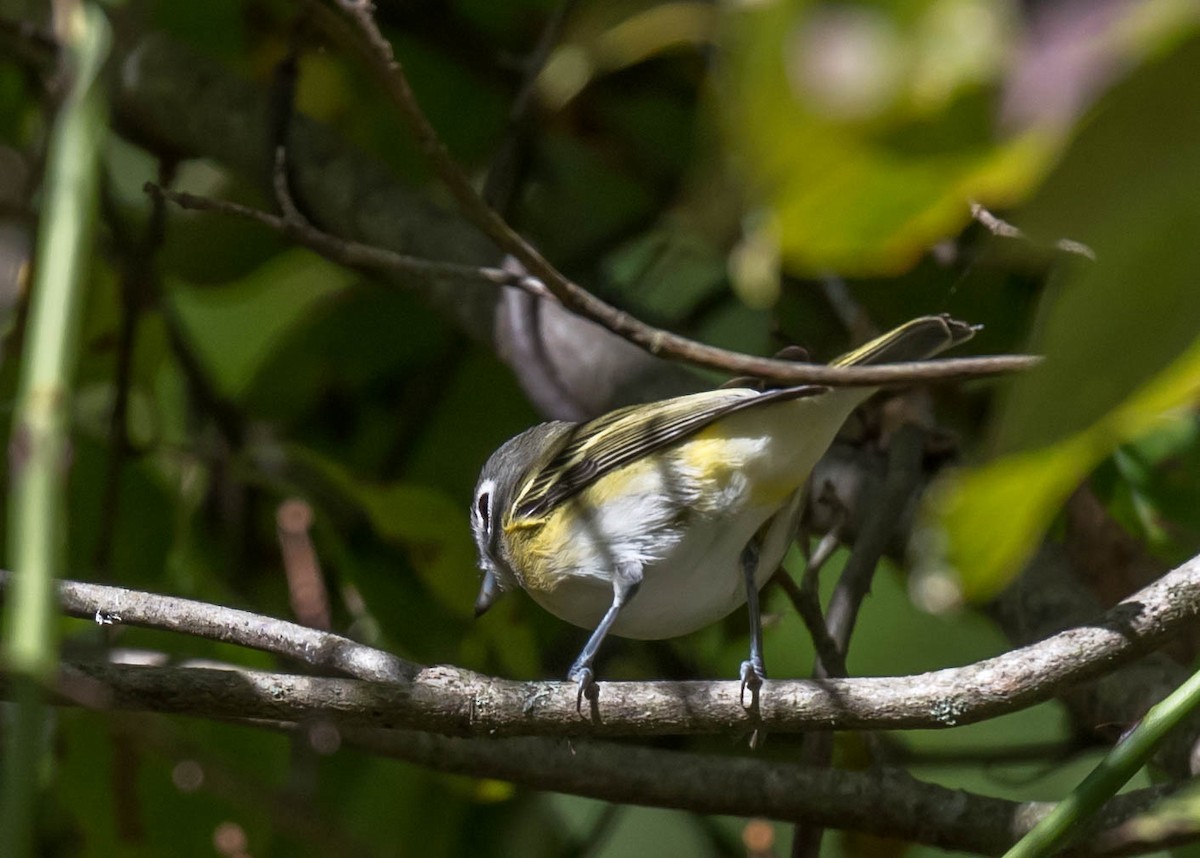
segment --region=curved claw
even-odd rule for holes
[[[743,708],[752,709],[757,708],[759,692],[766,677],[765,669],[761,659],[752,658],[742,662],[739,673],[741,681],[741,685],[739,699]],[[748,687],[751,692],[751,701],[749,706],[746,705],[745,694]]]
[[[583,666],[571,671],[567,680],[577,682],[577,713],[582,716],[582,704],[585,697],[590,701],[596,700],[598,696],[598,686],[595,681],[593,672],[590,667]]]

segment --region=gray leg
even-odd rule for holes
[[[740,669],[741,688],[740,699],[745,708],[744,694],[748,687],[751,691],[751,709],[756,707],[759,690],[766,675],[764,662],[761,617],[758,591],[755,580],[759,556],[755,543],[749,543],[740,557],[747,596],[747,604],[750,620],[750,658],[742,663]]]
[[[582,712],[582,701],[586,695],[589,700],[596,698],[596,692],[592,663],[603,640],[616,620],[621,609],[635,594],[642,581],[642,567],[637,564],[625,564],[618,567],[614,580],[614,592],[613,601],[568,672],[568,680],[578,682],[577,711]]]

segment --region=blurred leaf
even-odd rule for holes
[[[627,806],[622,808],[616,819],[606,831],[597,854],[601,856],[642,856],[685,855],[697,858],[715,858],[722,853],[713,848],[697,818],[684,812],[657,808]],[[546,798],[561,821],[567,836],[585,844],[605,806],[603,802],[566,795],[551,795]]]
[[[609,254],[605,261],[606,274],[617,290],[650,316],[677,321],[694,311],[700,304],[724,293],[726,273],[724,256],[713,248],[702,236],[682,225],[660,227],[645,233]]]
[[[622,86],[616,81],[595,93],[593,108],[604,125],[617,138],[626,158],[644,181],[671,183],[676,182],[681,172],[688,168],[698,144],[694,100],[676,86],[662,85],[651,87],[655,81],[652,77],[647,83],[636,87]]]
[[[257,373],[244,398],[256,417],[268,421],[301,443],[339,459],[355,471],[388,478],[403,459],[410,440],[424,424],[429,409],[442,395],[443,383],[456,372],[458,346],[443,320],[432,317],[416,295],[390,285],[360,281],[289,330]]]
[[[413,481],[442,486],[461,501],[464,519],[480,469],[491,453],[504,441],[539,421],[517,384],[512,372],[494,357],[472,349],[464,355],[460,366],[440,398],[435,411],[425,415],[423,432],[410,452],[407,476]]]
[[[427,486],[403,483],[376,485],[355,478],[339,464],[311,452],[293,448],[288,455],[295,459],[302,459],[307,466],[316,469],[337,489],[361,508],[378,534],[386,540],[403,547],[413,567],[426,587],[448,611],[465,618],[471,616],[478,581],[472,572],[475,567],[475,549],[469,530],[465,511],[444,492]]]
[[[1200,417],[1190,413],[1117,450],[1113,458],[1116,468],[1129,490],[1129,499],[1141,530],[1152,546],[1170,562],[1181,562],[1194,552],[1194,546],[1200,542],[1200,485],[1194,477],[1200,473]]]
[[[245,9],[237,0],[213,0],[200,5],[185,3],[154,3],[149,6],[155,26],[171,33],[173,37],[209,55],[216,56],[232,61],[241,59],[246,48],[246,40],[242,20]]]
[[[168,283],[170,300],[189,341],[217,387],[228,397],[236,399],[244,392],[260,369],[291,330],[332,296],[348,286],[357,275],[305,251],[293,250],[279,255],[242,280],[219,287],[196,287],[177,280]]]
[[[1192,41],[1113,92],[1091,126],[1081,135],[1029,214],[1038,234],[1073,235],[1096,250],[1097,263],[1075,262],[1044,301],[1033,351],[1045,354],[1046,364],[1014,381],[998,421],[996,446],[1002,457],[948,479],[929,499],[933,522],[923,538],[924,563],[932,569],[945,562],[960,574],[967,597],[984,599],[998,591],[1028,558],[1072,489],[1119,445],[1155,429],[1169,413],[1200,398],[1200,292],[1196,279],[1200,266],[1200,243],[1179,238],[1200,233],[1200,91],[1186,83],[1200,77],[1200,41]],[[1147,158],[1157,159],[1155,171],[1146,171]],[[1170,104],[1170,123],[1159,115]]]
[[[1195,836],[1196,821],[1200,816],[1200,786],[1184,784],[1178,791],[1168,795],[1139,815],[1119,825],[1111,833],[1111,839],[1120,843],[1167,843],[1179,840],[1186,849]],[[1187,853],[1179,853],[1173,849],[1171,854],[1194,854],[1196,844],[1192,843]]]
[[[768,353],[772,351],[771,318],[767,311],[752,308],[740,303],[726,305],[706,317],[697,329],[696,336],[699,340],[716,346],[754,354]]]
[[[572,259],[604,242],[610,235],[627,230],[629,224],[644,221],[652,210],[655,199],[645,185],[618,164],[601,147],[563,136],[551,136],[540,142],[540,156],[545,162],[544,175],[531,184],[517,216],[529,231],[538,236],[544,252],[554,258]]]
[[[713,36],[716,13],[710,4],[698,2],[650,2],[627,4],[589,4],[574,16],[570,33],[549,57],[537,81],[541,97],[551,109],[561,109],[597,78],[646,61],[669,51],[710,43]]]
[[[380,534],[405,546],[414,568],[430,591],[452,612],[466,617],[471,615],[477,583],[472,573],[475,567],[474,547],[463,510],[442,491],[424,486],[399,484],[384,486],[369,486],[358,482],[355,494],[368,513]]]
[[[746,230],[742,239],[731,251],[729,263],[730,276],[735,293],[751,308],[766,309],[776,304],[781,294],[779,229],[773,218],[767,217]]]
[[[435,49],[401,29],[391,34],[396,52],[400,56],[422,106],[442,140],[462,163],[473,164],[491,156],[505,126],[509,106],[507,94],[501,86],[502,77],[477,73],[448,52]],[[378,117],[385,121],[379,125],[379,142],[384,153],[397,146],[397,135],[401,136],[405,150],[411,147],[409,131],[392,111],[384,110]],[[419,168],[426,169],[424,159],[418,159]],[[371,89],[376,89],[379,83],[372,80]]]
[[[1035,236],[1079,239],[1096,251],[1097,263],[1074,262],[1043,301],[1031,350],[1046,355],[1046,366],[1014,383],[998,422],[996,442],[999,453],[1026,449],[1067,437],[1093,423],[1189,348],[1200,326],[1200,244],[1182,237],[1200,233],[1200,92],[1192,83],[1200,77],[1200,40],[1196,40],[1138,74],[1111,94],[1091,125],[1080,136],[1033,204],[1015,220]]]
[[[928,519],[921,540],[922,563],[936,573],[944,572],[944,563],[959,576],[965,597],[982,600],[995,595],[1033,554],[1040,539],[1070,493],[1086,475],[1119,444],[1153,429],[1176,409],[1193,404],[1200,396],[1200,338],[1191,349],[1130,399],[1085,430],[1048,447],[1008,454],[990,463],[946,477],[931,491],[926,504]]]
[[[956,0],[945,2],[843,5],[791,2],[737,7],[727,20],[728,61],[724,66],[721,119],[739,164],[775,216],[785,267],[802,274],[832,270],[847,274],[896,273],[910,267],[935,241],[958,232],[968,221],[968,200],[1007,204],[1022,198],[1042,176],[1057,145],[1055,133],[1035,128],[998,139],[994,130],[994,99],[987,89],[998,79],[1013,29],[1009,5]]]

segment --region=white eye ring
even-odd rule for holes
[[[478,518],[482,527],[486,530],[490,528],[494,482],[489,480],[482,485],[476,497],[475,505],[472,511]]]

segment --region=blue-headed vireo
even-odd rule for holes
[[[579,699],[594,696],[593,659],[606,633],[644,640],[680,636],[714,622],[747,602],[751,620],[750,658],[741,665],[742,688],[756,692],[765,677],[758,592],[779,566],[795,534],[806,480],[852,410],[876,390],[806,385],[765,391],[747,387],[722,389],[622,408],[585,423],[549,422],[533,427],[502,445],[485,464],[476,488],[471,517],[483,578],[475,615],[484,613],[501,592],[520,586],[548,612],[593,632],[567,675],[579,685]],[[831,362],[834,367],[922,360],[969,339],[977,328],[944,316],[927,316],[912,321]]]

